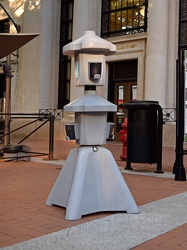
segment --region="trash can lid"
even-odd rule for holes
[[[143,103],[148,104],[146,103],[150,104],[148,103],[154,103],[158,104],[159,102],[158,101],[148,100],[132,100],[127,103]]]
[[[127,103],[120,104],[119,107],[130,108],[158,108],[156,107],[160,106],[158,101],[146,100],[133,100]]]

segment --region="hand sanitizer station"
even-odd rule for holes
[[[96,94],[96,88],[105,85],[106,64],[105,59],[105,55],[110,55],[116,52],[116,46],[109,42],[97,36],[94,31],[85,31],[84,35],[78,39],[70,43],[63,47],[63,51],[64,55],[75,57],[75,75],[77,87],[84,87],[85,91],[84,95],[64,107],[64,112],[75,112],[75,123],[72,124],[76,142],[79,146],[71,150],[69,155],[50,193],[46,203],[48,205],[58,205],[66,208],[66,214],[65,219],[70,220],[80,219],[84,215],[104,211],[123,211],[129,213],[139,213],[139,210],[129,189],[125,182],[123,177],[110,151],[102,146],[106,141],[109,135],[110,125],[107,121],[107,112],[117,112],[116,106]]]

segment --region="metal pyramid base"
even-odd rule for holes
[[[66,214],[65,219],[72,220],[80,219],[82,215],[105,211],[123,211],[129,213],[139,213],[139,210],[123,177],[110,151],[101,146],[82,146],[72,149],[52,189],[46,202],[47,205],[58,205],[66,208]]]

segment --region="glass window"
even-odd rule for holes
[[[71,42],[72,40],[72,35],[73,15],[73,5],[74,1],[72,0],[61,0],[61,18],[60,39],[60,52],[59,73],[59,81],[58,102],[58,108],[61,109],[70,101],[70,76],[71,72],[70,57],[66,56],[63,55],[62,50],[63,46]]]
[[[130,34],[143,32],[147,31],[147,14],[148,0],[103,0],[102,3],[102,27],[101,34],[102,32],[102,37],[109,37],[122,35],[126,35]]]

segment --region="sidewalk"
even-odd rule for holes
[[[187,249],[187,182],[182,182],[174,181],[174,176],[172,172],[175,156],[175,152],[174,148],[163,148],[163,165],[164,174],[155,174],[156,164],[132,164],[133,171],[124,170],[125,164],[119,157],[122,151],[122,143],[109,142],[104,146],[111,151],[134,198],[141,211],[139,215],[133,215],[122,213],[104,212],[83,216],[80,220],[72,221],[68,221],[64,219],[65,209],[61,207],[45,205],[46,200],[66,158],[72,148],[77,147],[74,141],[55,140],[54,151],[54,161],[49,161],[46,157],[34,157],[30,162],[0,162],[0,195],[1,199],[0,214],[0,248],[8,250],[27,249],[55,249],[112,249],[110,250],[126,249]],[[31,147],[31,150],[37,152],[48,152],[48,140],[40,140],[36,141],[28,140],[25,144]],[[187,160],[184,156],[184,165],[187,166]]]

